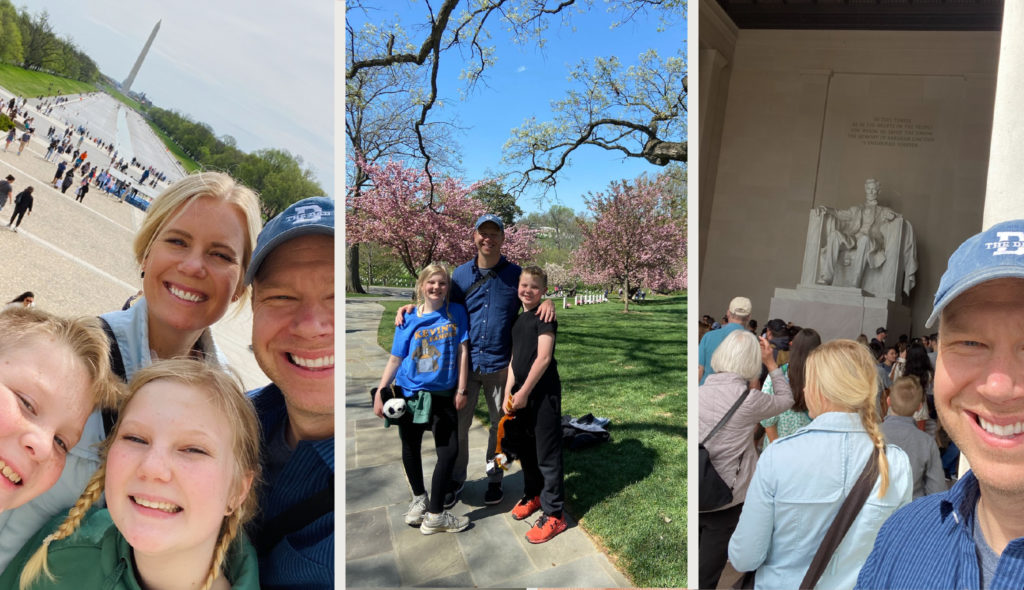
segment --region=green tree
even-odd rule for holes
[[[516,197],[505,190],[500,181],[490,181],[477,188],[470,196],[484,204],[488,212],[496,215],[502,219],[503,223],[507,226],[512,226],[523,213],[522,209],[516,204]]]
[[[311,171],[302,168],[301,158],[294,156],[285,150],[277,149],[263,149],[248,155],[238,168],[237,176],[240,181],[260,193],[262,214],[268,219],[276,215],[293,203],[304,198],[324,194],[323,189],[315,182]]]
[[[7,0],[1,0],[0,5],[0,61],[11,64],[21,64],[24,58],[21,31],[18,25],[18,14],[14,6]]]
[[[61,56],[61,52],[57,37],[53,33],[47,11],[43,10],[33,19],[26,10],[19,14],[19,26],[23,43],[23,61],[22,66],[28,69],[54,70],[54,67],[59,67]]]

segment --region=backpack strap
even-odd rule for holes
[[[259,555],[263,555],[274,547],[288,534],[302,529],[328,513],[333,512],[334,506],[334,482],[332,478],[326,487],[304,500],[290,507],[263,524],[258,535],[253,540]]]
[[[107,336],[109,345],[109,358],[112,372],[116,375],[123,381],[127,381],[126,376],[126,371],[121,353],[115,336],[111,327],[107,321],[101,317],[97,317],[101,326]],[[102,410],[103,423],[105,435],[109,435],[112,431],[117,419],[117,410],[107,408]]]
[[[468,298],[470,294],[474,292],[490,280],[496,277],[498,273],[506,266],[509,264],[508,260],[503,258],[492,268],[482,271],[482,276],[469,287],[464,294],[464,298]]]

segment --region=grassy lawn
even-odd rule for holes
[[[155,133],[163,142],[172,155],[178,160],[188,173],[191,173],[202,169],[202,166],[191,158],[163,131],[147,119],[147,123]]]
[[[0,85],[13,93],[30,99],[40,96],[54,96],[59,92],[64,95],[79,93],[95,92],[97,88],[90,84],[35,71],[23,69],[12,65],[0,64]]]
[[[101,82],[99,86],[101,89],[112,97],[126,105],[137,112],[143,112],[144,108],[142,104],[126,95],[122,93],[113,86],[105,82]]]
[[[556,357],[563,386],[563,413],[578,416],[588,413],[610,418],[611,441],[597,447],[563,453],[568,510],[589,533],[597,537],[637,587],[687,587],[686,576],[686,414],[685,373],[686,359],[685,324],[687,301],[686,295],[667,297],[655,296],[642,303],[630,305],[631,311],[625,315],[619,302],[557,310],[559,329],[556,345]],[[383,302],[385,309],[378,332],[378,342],[388,351],[393,335],[393,315],[402,302]]]

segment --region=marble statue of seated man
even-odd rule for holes
[[[900,238],[898,234],[894,235],[887,224],[897,218],[898,214],[890,208],[878,204],[879,182],[873,178],[865,181],[866,202],[862,205],[856,205],[844,210],[819,205],[817,209],[823,216],[824,244],[820,250],[817,283],[821,284],[848,287],[862,287],[865,269],[880,269],[886,260],[885,252],[888,241]],[[848,267],[838,284],[836,279],[839,266]]]

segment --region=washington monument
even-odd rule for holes
[[[157,22],[138,57],[128,76],[122,84],[122,90],[126,95],[130,90],[131,86],[148,52],[153,41],[159,30],[162,20]]]

